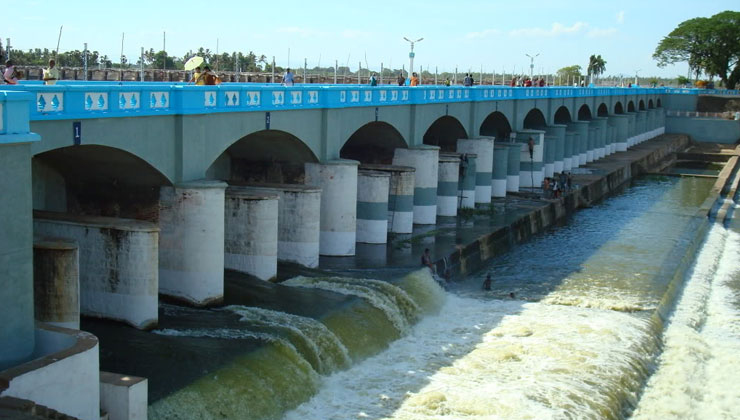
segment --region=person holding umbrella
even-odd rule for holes
[[[199,56],[194,56],[188,59],[184,65],[184,69],[187,71],[191,71],[194,70],[194,74],[188,83],[194,83],[197,85],[205,85],[205,80],[203,77],[203,73],[201,73],[201,68],[200,66],[204,61],[203,57]]]

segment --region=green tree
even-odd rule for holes
[[[738,67],[740,59],[740,12],[725,11],[708,18],[695,18],[682,22],[667,36],[662,39],[656,48],[653,57],[661,67],[678,62],[687,62],[691,71],[699,78],[702,72],[710,77],[718,76],[726,87],[732,89],[740,80],[740,71]]]
[[[676,80],[677,84],[680,86],[684,86],[690,84],[690,79],[685,76],[679,75]]]
[[[603,74],[606,68],[606,61],[599,55],[591,55],[589,59],[589,64],[587,70],[589,76],[593,75],[598,77],[599,75]]]
[[[563,67],[557,71],[557,75],[560,79],[560,84],[572,83],[579,80],[581,76],[582,69],[580,65],[573,65],[571,66]]]

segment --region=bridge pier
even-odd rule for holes
[[[637,138],[636,144],[642,143],[646,138],[646,120],[647,114],[645,110],[641,110],[637,112],[636,118]]]
[[[520,164],[519,179],[521,187],[539,188],[544,178],[544,131],[539,130],[526,129],[512,134],[515,138],[515,140],[520,146]],[[534,144],[532,156],[530,154],[528,144],[530,138]]]
[[[390,174],[385,172],[359,169],[357,177],[358,181],[357,192],[357,235],[356,240],[358,243],[379,244],[383,244],[387,243],[388,230],[388,207],[390,180]]]
[[[80,329],[79,253],[77,244],[72,241],[60,239],[36,239],[33,246],[34,254],[34,296],[35,320],[65,328]]]
[[[415,176],[413,219],[414,224],[432,225],[436,223],[437,208],[437,188],[438,176],[439,146],[420,145],[413,148],[396,148],[394,152],[393,165],[408,166],[415,168]]]
[[[521,145],[518,143],[504,143],[508,148],[507,175],[506,192],[518,192],[520,187],[520,171],[521,149]]]
[[[494,139],[489,137],[482,137],[474,139],[458,139],[456,151],[460,153],[476,154],[475,193],[475,203],[481,203],[483,204],[490,203],[492,194],[492,176],[494,145]]]
[[[160,292],[198,306],[219,302],[223,299],[224,281],[224,226],[225,190],[228,184],[218,181],[207,181],[203,180],[178,184],[174,186],[160,187],[159,279]]]
[[[387,216],[388,224],[388,232],[399,233],[412,233],[413,229],[413,203],[414,193],[415,171],[413,167],[379,164],[361,164],[359,169],[385,172],[390,175],[389,181],[388,210]]]
[[[491,184],[491,197],[505,197],[507,190],[507,176],[508,172],[509,150],[510,148],[508,144],[504,143],[498,143],[494,145],[493,166],[493,170]]]
[[[587,158],[589,130],[589,121],[574,121],[568,124],[568,127],[573,130],[576,134],[574,137],[574,152],[573,169],[584,165],[587,163]],[[577,162],[575,161],[576,155],[578,160]]]
[[[586,155],[587,153],[586,163],[590,163],[596,160],[596,144],[598,140],[599,133],[599,129],[596,124],[596,120],[590,120],[589,123],[587,140],[588,142],[587,150]]]
[[[628,117],[627,128],[627,148],[630,148],[636,144],[636,134],[637,132],[636,123],[637,113],[629,111],[624,113]]]
[[[278,195],[269,193],[263,194],[256,194],[245,189],[245,187],[231,186],[226,189],[225,204],[224,239],[224,267],[247,273],[263,280],[273,280],[277,274],[278,242],[278,222],[279,204]]]
[[[322,189],[321,199],[319,251],[320,255],[331,256],[350,256],[355,255],[357,212],[358,161],[342,159],[328,161],[321,163],[305,163],[305,184],[317,186]]]
[[[570,171],[573,167],[573,155],[575,136],[575,132],[568,130],[567,125],[566,126],[564,141],[564,149],[563,166],[563,170]]]
[[[437,216],[457,216],[458,200],[459,174],[460,159],[459,154],[445,152],[439,154],[438,163],[437,206]]]
[[[603,117],[594,117],[592,121],[595,125],[597,129],[594,154],[594,159],[597,160],[605,157],[606,153],[607,137],[608,137],[607,130],[607,118]]]
[[[460,165],[465,167],[460,170],[461,176],[459,180],[458,194],[459,198],[458,205],[459,208],[475,208],[476,186],[477,155],[473,153],[470,153],[465,155],[465,161],[463,161],[461,157]]]
[[[544,145],[543,168],[544,177],[554,177],[554,172],[555,150],[557,141],[557,137],[547,132],[546,127],[542,127],[545,131],[545,135],[543,137],[544,141]]]
[[[545,128],[546,132],[550,135],[554,136],[553,159],[553,173],[559,173],[563,172],[564,168],[565,144],[565,135],[567,126],[562,124],[553,124]]]

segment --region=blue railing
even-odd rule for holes
[[[132,82],[117,83],[105,82],[84,82],[62,81],[50,87],[36,83],[25,83],[14,86],[1,86],[5,90],[28,91],[35,95],[35,101],[31,103],[29,112],[31,121],[46,120],[75,119],[163,115],[181,115],[228,112],[270,111],[300,109],[391,106],[396,105],[527,99],[567,98],[578,97],[659,94],[689,94],[710,93],[710,91],[697,89],[540,87],[518,88],[503,86],[450,87],[429,85],[410,87],[387,85],[372,87],[365,85],[325,85],[311,84],[286,87],[275,84],[227,83],[216,86],[197,86],[180,83]],[[738,91],[720,91],[725,94],[738,94]]]

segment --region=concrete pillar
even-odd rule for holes
[[[459,208],[475,208],[477,169],[477,155],[473,153],[461,154],[460,169],[460,177],[458,191],[458,195],[460,199],[458,204]]]
[[[414,167],[415,171],[414,204],[413,219],[415,224],[435,224],[437,212],[437,193],[438,171],[439,147],[426,145],[423,145],[408,149],[402,148],[395,149],[392,163],[394,165]]]
[[[505,143],[509,150],[507,166],[507,177],[506,192],[518,192],[520,185],[520,170],[521,148],[521,144],[513,142],[511,143]]]
[[[493,166],[493,171],[491,185],[491,193],[492,197],[505,197],[507,189],[507,180],[508,170],[509,152],[510,146],[504,143],[494,145]]]
[[[614,142],[615,134],[615,129],[613,126],[609,125],[609,121],[607,119],[607,128],[606,133],[607,131],[606,150],[606,156],[612,155],[613,151]]]
[[[627,148],[634,146],[636,143],[637,127],[636,123],[637,119],[637,114],[634,112],[627,112],[624,114],[628,117],[627,134]]]
[[[254,184],[239,187],[242,191],[260,195],[274,195],[278,197],[277,232],[277,259],[281,261],[293,262],[311,268],[318,267],[319,259],[321,189],[317,187],[299,184]]]
[[[544,142],[544,154],[543,163],[544,177],[554,177],[554,167],[555,151],[557,140],[557,136],[547,133],[543,136]]]
[[[636,117],[636,127],[637,131],[636,135],[637,139],[636,144],[642,143],[646,138],[646,122],[647,112],[643,110],[644,111],[638,111]]]
[[[437,194],[437,216],[456,216],[458,205],[459,169],[460,161],[459,154],[447,153],[440,153],[439,160]]]
[[[33,287],[33,254],[31,148],[30,143],[41,139],[38,135],[29,131],[29,114],[31,105],[36,103],[34,95],[24,92],[0,92],[0,189],[4,198],[0,210],[0,275],[2,291],[0,295],[0,319],[2,323],[0,330],[0,370],[23,361],[33,352],[35,343],[34,326]]]
[[[471,153],[476,155],[475,203],[490,203],[491,199],[491,184],[493,161],[493,153],[494,142],[493,138],[487,137],[473,139],[459,139],[457,142],[457,153]]]
[[[316,163],[305,163],[305,184],[317,186],[322,189],[321,200],[320,227],[320,244],[319,251],[321,255],[332,256],[350,256],[355,254],[357,202],[357,173],[359,162],[345,159]]]
[[[657,116],[658,134],[660,135],[665,134],[665,112],[664,108],[657,108]]]
[[[595,161],[595,152],[598,133],[598,128],[595,124],[595,120],[590,120],[589,123],[587,139],[587,155],[586,162],[589,163]]]
[[[568,127],[577,133],[577,137],[574,137],[577,147],[574,147],[574,158],[572,167],[575,168],[587,164],[588,150],[589,127],[590,121],[574,121],[568,124]],[[578,163],[575,162],[576,152],[578,155]]]
[[[592,119],[592,123],[597,129],[595,141],[594,158],[596,160],[600,159],[606,156],[607,130],[607,117],[595,117]]]
[[[548,134],[553,136],[555,139],[553,143],[554,145],[553,152],[553,173],[561,173],[564,169],[565,147],[565,138],[567,126],[562,124],[553,124],[545,128],[545,130]]]
[[[140,329],[148,329],[156,326],[158,319],[158,305],[159,277],[161,250],[158,246],[161,237],[159,228],[153,223],[139,220],[77,215],[65,213],[34,211],[34,233],[38,236],[61,238],[77,242],[79,251],[79,274],[80,312],[85,315],[121,321]]]
[[[358,181],[357,192],[357,234],[356,241],[362,243],[379,244],[383,244],[387,243],[388,230],[388,207],[390,178],[390,174],[386,172],[363,170],[359,170],[357,177]]]
[[[520,144],[520,186],[537,188],[540,187],[544,177],[544,138],[545,132],[541,130],[530,130],[526,129],[519,132],[512,133],[512,137],[515,137],[515,141]],[[530,154],[528,144],[530,138],[534,144],[532,156]]]
[[[226,184],[222,182],[201,180],[183,183],[171,187],[167,186],[160,189],[159,285],[160,293],[178,298],[195,305],[205,305],[223,300],[224,240],[224,209]]]
[[[563,169],[566,171],[570,171],[573,167],[573,160],[575,137],[576,133],[572,131],[566,129],[565,136],[564,146]]]
[[[277,194],[272,193],[256,194],[238,186],[232,186],[226,189],[225,204],[224,264],[226,268],[250,274],[262,280],[273,280],[277,274],[278,242],[278,225],[279,199]]]
[[[386,172],[390,174],[388,205],[388,231],[395,233],[412,233],[413,229],[413,207],[415,176],[415,171],[414,167],[378,164],[362,164],[359,168],[361,169]]]
[[[658,135],[657,130],[657,110],[653,108],[648,110],[648,129],[650,133],[650,138],[654,138]]]
[[[44,238],[35,240],[33,245],[34,255],[34,304],[36,321],[44,322],[65,328],[80,329],[79,253],[77,244],[72,241],[61,239]]]

